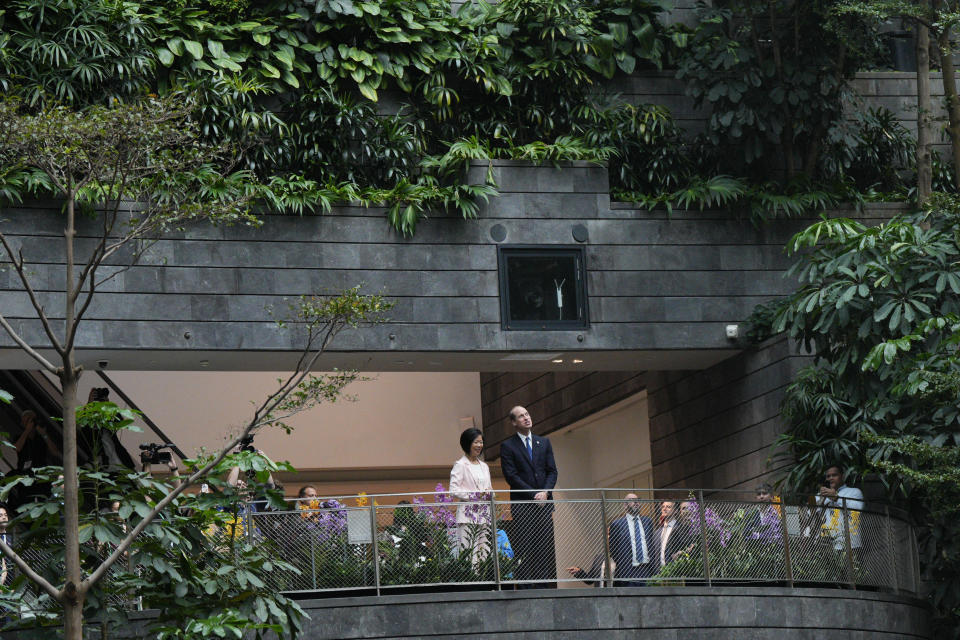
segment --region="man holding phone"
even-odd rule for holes
[[[824,519],[823,532],[833,538],[834,550],[843,551],[846,545],[844,530],[848,527],[850,538],[850,549],[858,551],[862,546],[860,531],[860,513],[865,507],[863,492],[859,489],[845,485],[845,473],[838,465],[831,465],[825,472],[825,480],[817,495],[817,503],[823,511]],[[845,519],[843,509],[847,509]]]

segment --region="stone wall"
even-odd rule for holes
[[[789,262],[781,249],[788,238],[810,220],[777,221],[758,228],[729,212],[648,211],[609,202],[605,169],[578,162],[558,169],[498,161],[492,168],[503,192],[484,206],[477,221],[439,214],[421,222],[415,236],[403,237],[387,224],[382,210],[345,206],[325,215],[265,215],[263,228],[193,226],[159,240],[137,266],[103,268],[101,275],[118,274],[100,289],[77,342],[82,352],[108,351],[242,353],[252,361],[231,364],[237,368],[266,368],[284,363],[256,361],[271,353],[297,353],[300,340],[276,329],[269,308],[281,310],[301,294],[334,292],[358,284],[367,292],[381,292],[396,302],[388,324],[345,334],[334,347],[341,353],[461,353],[437,366],[449,370],[497,371],[510,369],[497,353],[552,351],[599,354],[583,368],[612,370],[695,369],[718,362],[738,350],[725,338],[724,325],[744,320],[757,303],[792,290],[783,273]],[[505,331],[500,324],[497,245],[585,246],[590,327],[575,331]],[[51,203],[34,203],[4,210],[0,224],[15,248],[22,248],[41,299],[56,319],[63,271],[62,219]],[[35,346],[45,343],[12,268],[0,269],[0,308]],[[78,247],[88,246],[95,226],[91,219],[80,219]],[[867,218],[884,218],[892,207],[880,205]],[[8,335],[1,334],[0,347],[15,353]],[[581,226],[587,241],[578,244],[572,231]],[[532,362],[526,370],[543,370],[545,362]],[[370,366],[392,366],[387,358]],[[356,366],[370,368],[358,356]]]
[[[847,590],[765,588],[662,588],[635,588],[484,592],[426,595],[387,595],[376,598],[355,597],[300,602],[313,621],[304,628],[303,640],[382,638],[434,638],[440,640],[479,637],[518,640],[537,638],[591,640],[615,640],[640,637],[651,640],[710,640],[735,637],[756,640],[899,640],[928,638],[928,613],[924,605],[911,599],[882,594]]]
[[[808,359],[798,354],[793,343],[781,336],[705,370],[681,372],[648,372],[648,397],[654,486],[665,488],[734,488],[753,489],[756,484],[777,472],[780,467],[768,464],[774,440],[784,430],[779,408],[786,388]]]

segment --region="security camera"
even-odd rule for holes
[[[101,360],[97,361],[97,367],[102,370],[107,369],[109,365],[109,361],[107,360]]]

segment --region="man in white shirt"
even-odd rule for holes
[[[865,508],[864,497],[860,489],[846,486],[844,471],[838,466],[829,466],[825,473],[825,485],[820,488],[817,497],[817,504],[823,509],[824,517],[823,532],[833,538],[834,548],[839,551],[844,550],[846,546],[844,530],[845,530],[843,508],[847,510],[846,519],[849,529],[851,550],[859,550],[862,545],[860,531],[860,512]]]

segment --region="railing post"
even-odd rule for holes
[[[697,498],[699,505],[699,516],[702,541],[702,558],[705,580],[708,587],[712,586],[712,582],[710,572],[710,567],[708,555],[709,551],[709,546],[706,529],[705,506],[702,489],[698,489]]]
[[[254,524],[254,515],[252,503],[245,503],[244,513],[245,515],[246,525],[245,532],[248,543],[252,546],[254,542],[253,536]]]
[[[371,546],[374,568],[374,575],[376,595],[380,596],[380,571],[377,532],[376,509],[375,501],[371,498],[370,503],[371,539]]]
[[[497,533],[497,519],[495,497],[494,493],[491,489],[490,496],[490,506],[491,538],[491,550],[493,557],[494,574],[496,589],[501,591],[501,579],[499,557],[499,549]]]
[[[792,556],[789,543],[788,526],[786,515],[786,506],[781,498],[779,512],[784,550],[785,566],[788,585],[791,589],[794,585],[792,566]],[[776,505],[771,505],[771,508],[777,509]]]
[[[314,589],[317,590],[317,580],[316,557],[315,542],[316,544],[316,532],[308,526],[305,528],[310,540],[310,559],[312,579],[312,584]]]
[[[844,543],[846,555],[846,567],[848,575],[848,581],[852,589],[856,590],[856,584],[853,560],[851,539],[849,527],[849,514],[847,506],[846,498],[841,497],[842,503],[843,522],[844,530]]]
[[[604,550],[604,558],[602,575],[598,577],[601,587],[607,586],[608,582],[610,586],[614,586],[611,567],[611,559],[608,533],[608,523],[607,519],[605,491],[601,489],[601,513],[602,535]]]
[[[892,586],[895,594],[898,594],[900,590],[899,585],[899,571],[897,559],[898,551],[895,547],[891,530],[891,518],[888,504],[884,506],[884,526],[887,548],[889,549],[893,559],[893,582]]]

